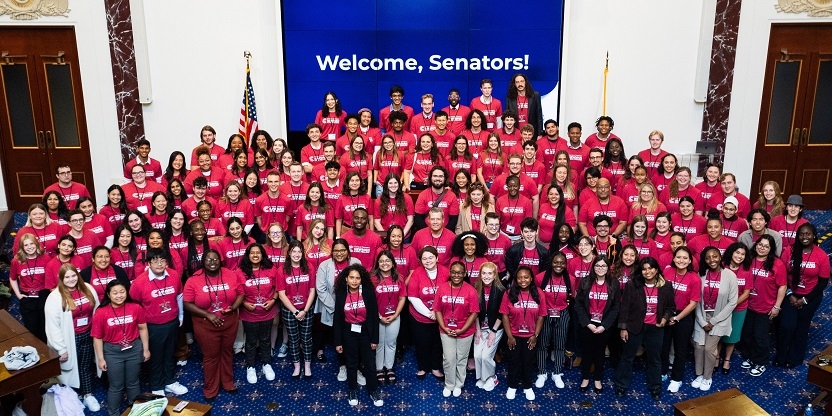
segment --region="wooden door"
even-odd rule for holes
[[[776,181],[781,187],[785,197],[791,194],[801,194],[807,209],[829,209],[832,205],[832,162],[832,65],[832,24],[783,24],[772,25],[763,92],[750,199],[756,200],[764,183],[770,180]]]
[[[9,208],[18,211],[26,211],[32,203],[41,201],[44,189],[56,181],[56,167],[63,163],[69,164],[73,172],[73,181],[85,184],[94,196],[93,181],[74,28],[0,28],[0,84],[0,116],[0,143],[4,179]]]

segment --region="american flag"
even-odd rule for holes
[[[253,133],[258,130],[258,125],[255,101],[255,96],[251,79],[250,70],[249,66],[247,64],[246,75],[246,88],[244,89],[240,114],[239,127],[238,133],[245,137],[247,143]]]

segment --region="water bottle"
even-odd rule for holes
[[[813,408],[811,403],[809,404],[808,404],[804,411],[804,416],[812,416],[813,414]]]

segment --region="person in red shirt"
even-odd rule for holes
[[[193,188],[193,194],[182,203],[182,209],[186,214],[189,222],[199,217],[197,207],[201,201],[208,201],[212,206],[217,203],[214,199],[207,196],[207,179],[203,176],[199,176],[194,179]]]
[[[803,198],[799,195],[790,195],[786,202],[783,215],[773,216],[768,226],[771,229],[778,232],[782,237],[782,241],[783,247],[790,247],[796,239],[797,235],[797,229],[802,225],[808,222],[803,216]]]
[[[322,144],[324,161],[312,168],[312,172],[309,176],[310,181],[317,181],[323,184],[329,179],[327,164],[336,163],[338,166],[335,177],[331,180],[336,181],[343,181],[346,176],[346,172],[340,168],[336,154],[335,143],[327,141]]]
[[[490,187],[496,177],[503,173],[505,165],[505,158],[501,141],[501,137],[497,132],[489,134],[485,148],[480,152],[480,165],[476,173],[479,182],[485,184]]]
[[[244,292],[237,276],[234,272],[222,267],[220,254],[214,249],[208,249],[202,256],[202,268],[193,274],[185,283],[183,298],[183,306],[193,317],[194,335],[201,348],[203,355],[202,369],[204,374],[203,395],[207,402],[211,402],[218,396],[220,386],[227,392],[234,394],[238,391],[233,378],[233,346],[239,322],[237,311],[244,299]]]
[[[558,122],[552,119],[547,119],[544,125],[545,130],[545,135],[540,136],[537,140],[537,159],[543,164],[545,169],[551,170],[555,163],[555,153],[565,147],[566,143],[565,140],[559,137],[559,126]],[[578,143],[580,143],[580,135],[577,136]],[[577,132],[580,133],[580,128]]]
[[[188,393],[188,389],[176,381],[174,371],[176,364],[174,354],[177,328],[182,325],[184,318],[182,304],[182,285],[179,273],[167,267],[169,255],[164,249],[149,249],[147,256],[149,263],[149,269],[137,277],[132,283],[129,292],[132,299],[141,305],[146,317],[149,337],[148,348],[150,352],[150,385],[153,393],[163,395],[168,392],[179,395]]]
[[[437,146],[442,157],[447,157],[450,151],[454,138],[458,135],[451,131],[448,126],[448,114],[444,111],[439,111],[435,113],[434,119],[436,124],[436,129],[431,133],[434,137]]]
[[[484,128],[484,121],[486,118],[482,111],[478,109],[472,109],[466,120],[466,129],[459,135],[466,138],[471,152],[477,155],[485,145],[490,130]]]
[[[622,246],[630,244],[635,247],[639,258],[652,257],[660,260],[660,253],[654,241],[649,237],[648,228],[648,219],[643,215],[635,215],[631,221],[627,235],[622,242]]]
[[[448,172],[443,166],[434,166],[430,172],[431,187],[421,192],[418,197],[414,209],[415,213],[414,224],[417,229],[424,228],[427,215],[430,210],[435,207],[440,208],[443,214],[443,225],[450,230],[454,230],[457,223],[459,212],[459,203],[453,193],[448,188],[447,177],[448,179]]]
[[[491,80],[486,78],[480,82],[480,88],[482,95],[472,99],[470,103],[471,113],[478,109],[485,116],[483,120],[484,128],[490,132],[502,127],[500,119],[502,115],[502,103],[497,99],[492,96],[493,84]]]
[[[306,239],[308,230],[312,221],[316,219],[324,220],[327,238],[332,239],[334,236],[334,207],[324,198],[322,185],[317,182],[312,182],[308,188],[305,201],[298,208],[298,214],[295,220],[297,227],[296,235],[301,239]]]
[[[381,195],[380,189],[384,181],[391,173],[395,173],[399,178],[403,175],[406,157],[406,153],[403,153],[397,148],[395,138],[391,135],[385,134],[381,140],[381,147],[375,156],[373,168],[373,182],[376,189],[376,196]]]
[[[706,201],[702,196],[702,192],[691,184],[692,173],[688,167],[683,167],[678,168],[675,179],[663,190],[658,195],[660,201],[665,204],[669,212],[678,214],[679,210],[680,199],[687,196],[691,198],[697,215],[702,215],[704,211]]]
[[[198,163],[198,168],[191,171],[185,179],[184,184],[186,192],[190,195],[194,193],[194,182],[197,177],[204,177],[207,182],[207,190],[206,195],[212,198],[216,199],[222,196],[223,190],[226,184],[230,179],[227,171],[213,166],[210,158],[210,152],[207,148],[203,147],[196,150],[196,155]],[[130,195],[126,188],[125,190],[129,201]]]
[[[475,325],[476,319],[480,310],[479,305],[478,293],[471,284],[465,281],[466,275],[466,266],[460,261],[456,261],[450,266],[448,282],[438,283],[434,299],[434,313],[439,329],[443,353],[443,368],[445,375],[443,397],[449,397],[452,393],[454,397],[459,397],[466,378],[466,364],[476,330]]]
[[[611,171],[603,166],[604,152],[602,148],[592,148],[589,152],[589,164],[583,171],[576,181],[577,188],[581,191],[587,186],[586,178],[586,174],[590,169],[594,168],[598,169],[598,173],[600,177],[608,180],[612,184],[614,179]]]
[[[485,229],[484,233],[487,239],[488,245],[488,250],[486,256],[487,260],[495,264],[498,269],[498,278],[504,280],[506,273],[505,255],[512,244],[512,240],[501,231],[500,216],[495,212],[488,212],[483,215],[483,220],[485,223]]]
[[[540,205],[537,219],[540,227],[539,234],[540,241],[545,244],[549,244],[553,238],[557,238],[555,233],[558,226],[564,223],[568,225],[574,230],[577,226],[577,222],[572,209],[567,209],[567,205],[564,199],[563,190],[559,185],[547,185],[546,197],[546,201]]]
[[[627,159],[625,154],[623,145],[619,139],[614,138],[607,141],[604,151],[604,156],[601,165],[604,169],[609,171],[612,177],[611,182],[614,188],[613,190],[614,194],[617,194],[617,187],[627,168]]]
[[[321,136],[327,140],[334,141],[339,136],[345,125],[346,112],[341,108],[341,104],[336,95],[332,90],[325,94],[322,108],[316,113],[315,120],[315,124],[321,126]]]
[[[56,176],[58,181],[44,189],[44,198],[50,191],[56,191],[59,193],[69,209],[73,209],[77,206],[77,201],[80,197],[85,196],[90,197],[90,194],[85,185],[72,181],[72,172],[70,166],[65,163],[60,163],[56,169]]]
[[[301,149],[300,159],[304,172],[308,174],[312,174],[313,168],[326,162],[321,141],[321,127],[318,125],[313,123],[306,126],[306,134],[310,141],[311,142]]]
[[[161,184],[166,187],[174,179],[178,179],[180,182],[184,180],[189,170],[185,163],[185,156],[183,152],[179,151],[173,151],[169,157],[169,161],[161,176]]]
[[[272,358],[270,341],[273,321],[276,317],[279,308],[277,304],[278,296],[276,289],[276,272],[271,261],[260,244],[254,243],[247,248],[238,271],[238,276],[243,288],[244,298],[240,312],[240,319],[243,324],[246,340],[246,356],[245,360],[247,380],[250,384],[255,384],[257,380],[257,372],[255,368],[255,362],[259,357],[263,374],[268,381],[275,380],[275,374],[270,364]]]
[[[382,241],[378,234],[370,230],[368,225],[369,217],[367,209],[359,207],[352,212],[352,229],[343,234],[342,238],[348,242],[350,247],[352,256],[361,262],[364,267],[372,267],[373,265],[375,254],[382,245]]]
[[[64,234],[64,230],[57,222],[53,222],[48,216],[46,209],[42,204],[37,203],[31,205],[28,211],[27,221],[24,226],[18,230],[13,243],[12,252],[18,252],[20,240],[24,234],[32,234],[36,236],[39,243],[48,259],[54,257],[56,253],[58,238]]]
[[[417,378],[421,380],[425,378],[427,371],[431,371],[434,377],[441,380],[445,377],[441,370],[442,366],[442,351],[436,316],[434,312],[435,304],[435,294],[444,276],[449,275],[449,268],[438,263],[439,254],[434,246],[424,244],[418,254],[421,263],[413,272],[407,283],[407,294],[410,305],[409,310],[413,319],[411,323],[412,337],[415,347],[415,353],[417,361]]]
[[[751,289],[746,317],[743,324],[742,339],[747,341],[743,356],[747,358],[742,363],[743,368],[750,369],[749,374],[754,377],[759,377],[764,373],[769,362],[770,344],[768,333],[773,319],[779,316],[786,297],[788,282],[786,267],[780,259],[776,257],[775,252],[776,242],[772,236],[764,233],[750,251],[752,280],[750,284]]]
[[[538,227],[537,220],[531,217],[527,217],[520,222],[521,238],[517,244],[513,244],[506,252],[505,261],[506,265],[508,282],[514,281],[516,274],[519,267],[525,266],[530,268],[533,274],[537,274],[540,270],[541,264],[545,264],[545,261],[548,257],[548,250],[541,244],[537,241]]]
[[[527,140],[521,144],[523,161],[521,171],[524,175],[532,179],[539,187],[545,184],[549,174],[543,164],[536,159],[537,148],[537,143],[532,140]],[[550,175],[554,176],[553,171]],[[568,159],[566,161],[568,164]]]
[[[518,149],[521,147],[524,141],[521,134],[522,133],[521,128],[523,127],[517,125],[517,114],[511,110],[506,110],[501,117],[503,125],[502,128],[494,132],[499,137],[502,153],[509,154],[513,152],[520,153]],[[532,133],[530,137],[535,137],[534,133],[534,129],[532,126]]]
[[[104,241],[98,236],[92,232],[84,229],[85,221],[84,214],[78,209],[70,211],[69,216],[70,228],[68,235],[72,236],[76,242],[75,253],[82,261],[79,268],[84,268],[88,266],[92,263],[92,252],[93,248],[99,245],[103,245]]]
[[[462,263],[465,267],[466,276],[465,281],[473,285],[479,280],[479,274],[480,266],[488,261],[485,257],[489,247],[485,235],[476,230],[472,230],[456,236],[451,247],[452,258],[451,263],[458,262]]]
[[[136,158],[129,161],[125,164],[124,171],[124,178],[128,181],[132,180],[131,172],[133,166],[138,164],[145,165],[146,176],[151,180],[162,184],[163,171],[162,170],[161,164],[158,160],[150,158],[149,155],[151,148],[150,142],[146,139],[140,139],[136,144]]]
[[[642,160],[648,171],[648,174],[652,177],[659,173],[662,161],[667,152],[661,148],[664,140],[664,136],[662,132],[658,130],[653,130],[648,134],[649,148],[638,152],[638,155]]]
[[[42,341],[46,343],[45,321],[43,310],[45,302],[50,290],[55,288],[46,286],[46,265],[49,260],[35,235],[27,233],[20,238],[20,246],[12,260],[9,275],[9,285],[20,304],[20,309],[25,328]]]
[[[372,284],[375,289],[375,295],[378,306],[379,320],[379,342],[375,357],[377,372],[377,381],[394,385],[397,379],[394,369],[397,340],[401,325],[400,317],[406,302],[406,294],[405,279],[410,274],[404,275],[400,274],[397,265],[396,255],[391,250],[383,249],[377,254],[375,265],[371,273]],[[391,227],[388,236],[394,234],[394,229],[401,238],[401,228]],[[409,249],[412,254],[415,265],[415,252]]]
[[[656,188],[650,183],[644,183],[639,189],[639,199],[629,207],[629,218],[630,222],[635,216],[641,215],[646,217],[648,221],[648,228],[651,229],[655,226],[656,215],[663,212],[668,212],[667,208],[658,200]]]
[[[672,285],[674,294],[674,300],[676,311],[666,327],[661,356],[662,362],[662,374],[669,374],[671,383],[667,390],[673,393],[677,392],[684,378],[684,369],[689,351],[696,313],[697,304],[701,301],[702,291],[702,282],[698,275],[693,269],[693,255],[687,247],[681,246],[674,251],[674,258],[671,266],[665,269],[663,275],[666,281]],[[672,368],[669,358],[671,345],[675,353]]]
[[[286,213],[289,224],[288,230],[294,230],[295,224],[294,220],[296,217],[298,207],[305,199],[309,184],[302,181],[304,177],[300,163],[296,162],[292,162],[289,171],[289,180],[284,181],[279,188],[280,194],[284,195],[289,202]]]
[[[409,120],[406,114],[400,111],[392,111],[389,116],[389,128],[386,134],[392,136],[401,155],[405,155],[414,150],[417,142],[416,135],[406,130],[405,131],[406,122]]]
[[[694,186],[702,192],[702,198],[707,202],[714,194],[719,193],[720,187],[721,168],[713,163],[707,163],[705,173],[704,180]]]
[[[231,181],[226,186],[224,196],[218,200],[214,208],[215,215],[221,222],[225,223],[231,218],[239,218],[246,232],[250,233],[255,223],[255,213],[254,208],[250,203],[248,199],[244,197],[242,186],[235,181]]]
[[[108,283],[106,290],[107,298],[96,311],[92,320],[91,336],[99,370],[107,373],[109,384],[107,399],[109,409],[115,409],[116,415],[122,403],[123,392],[126,388],[127,403],[132,403],[140,393],[139,379],[141,363],[150,359],[149,338],[145,313],[140,306],[131,300],[126,286],[117,279]]]
[[[463,135],[455,137],[453,147],[452,147],[446,160],[445,166],[448,172],[455,173],[461,169],[466,169],[467,171],[476,173],[479,168],[479,155],[472,152],[467,138]]]
[[[507,294],[503,298],[500,308],[503,325],[506,331],[508,352],[507,357],[507,381],[508,387],[505,398],[512,401],[515,397],[517,388],[523,388],[526,399],[532,401],[536,399],[532,386],[532,380],[533,374],[536,369],[537,351],[537,339],[542,330],[544,318],[548,312],[544,297],[540,295],[534,281],[531,269],[527,266],[520,266],[517,271],[515,284],[510,287]]]
[[[357,113],[359,121],[358,134],[364,137],[366,145],[372,153],[376,152],[381,144],[382,133],[378,127],[378,123],[375,119],[370,109],[366,108],[361,108]]]
[[[434,138],[431,133],[422,133],[419,139],[418,151],[410,153],[406,156],[404,164],[404,172],[402,177],[405,189],[422,190],[429,188],[428,174],[431,168],[438,165],[444,165],[445,161],[441,155]]]
[[[357,137],[365,138],[358,133],[359,123],[359,115],[351,114],[346,117],[346,124],[347,128],[343,135],[339,136],[335,142],[336,148],[336,153],[339,158],[351,150],[353,140]],[[373,148],[369,145],[364,146],[370,150],[368,150],[372,155]]]
[[[191,155],[190,169],[193,170],[199,167],[198,158],[199,148],[206,148],[211,164],[216,164],[220,156],[225,153],[225,149],[216,144],[216,131],[212,126],[206,125],[201,128],[200,135],[201,144],[194,148]]]
[[[613,276],[610,269],[612,264],[611,260],[605,256],[598,256],[592,263],[592,269],[587,277],[581,280],[578,286],[574,314],[577,319],[577,327],[581,329],[579,333],[583,358],[581,364],[581,391],[588,390],[591,376],[594,382],[593,389],[596,394],[601,394],[603,390],[602,381],[605,358],[604,354],[610,334],[614,332],[617,325],[620,303],[620,287],[618,282]]]
[[[451,253],[451,249],[455,236],[454,232],[443,226],[444,216],[442,208],[438,207],[432,207],[428,214],[428,227],[421,229],[415,233],[412,242],[413,247],[424,247],[429,246],[434,247],[437,252],[438,260],[440,264],[446,267],[450,263]]]
[[[293,202],[288,199],[284,193],[280,192],[280,173],[273,171],[268,174],[267,180],[268,190],[259,196],[255,202],[254,213],[258,227],[262,230],[266,230],[271,224],[276,223],[280,224],[282,228],[287,228],[287,217],[290,213]]]
[[[563,253],[554,252],[551,257],[551,267],[546,268],[535,276],[535,284],[539,289],[547,310],[538,350],[538,373],[535,383],[535,387],[542,388],[548,375],[547,367],[549,359],[547,356],[550,346],[554,352],[554,369],[551,373],[552,379],[559,390],[565,387],[563,380],[563,370],[565,357],[567,336],[572,327],[569,323],[571,312],[568,308],[573,302],[571,281],[566,270],[567,259]]]
[[[108,188],[107,197],[107,204],[103,206],[99,209],[99,213],[103,215],[109,224],[111,231],[114,231],[122,223],[124,218],[129,210],[124,192],[121,186],[113,184]],[[181,187],[183,183],[176,179],[175,178],[170,184],[177,183]],[[184,195],[184,189],[182,189],[180,194]]]
[[[519,193],[520,184],[520,180],[518,176],[512,175],[506,181],[507,193],[497,198],[496,203],[496,212],[500,213],[501,219],[502,231],[518,240],[520,232],[520,223],[527,217],[533,217],[532,201]]]
[[[432,94],[424,94],[421,98],[421,104],[422,112],[413,116],[410,120],[410,131],[416,135],[420,136],[425,133],[433,133],[436,129],[435,115],[433,111],[434,105],[434,99]]]
[[[598,180],[596,188],[597,191],[596,198],[588,198],[587,202],[580,207],[578,225],[581,234],[592,236],[596,234],[594,227],[591,227],[592,219],[600,214],[604,214],[610,217],[613,223],[611,225],[611,235],[620,235],[626,228],[629,215],[629,210],[625,203],[619,198],[610,194],[611,184],[607,179],[603,178]]]
[[[734,240],[738,239],[741,234],[749,229],[749,226],[745,218],[742,218],[737,215],[739,202],[738,202],[736,197],[726,197],[722,206],[722,212],[721,217],[722,221],[722,234]],[[708,216],[712,216],[711,211],[717,208],[710,208]]]
[[[506,99],[506,112],[511,111],[517,114],[516,118],[518,127],[522,127],[525,125],[532,125],[535,130],[535,136],[539,135],[543,129],[543,117],[540,93],[534,89],[525,74],[517,73],[510,79]]]
[[[368,211],[369,215],[369,220],[372,224],[374,218],[372,214],[373,204],[371,199],[366,189],[366,183],[362,181],[357,172],[351,172],[344,183],[342,192],[335,206],[335,234],[338,238],[349,230],[352,226],[352,212],[359,207]]]
[[[751,210],[751,205],[748,197],[738,192],[736,185],[736,177],[731,173],[724,173],[720,176],[719,183],[720,181],[721,192],[717,191],[709,198],[706,204],[707,209],[715,208],[721,211],[727,198],[733,196],[737,201],[736,207],[737,209],[737,215],[741,218],[745,218]]]
[[[661,166],[657,173],[651,178],[651,181],[656,187],[659,192],[664,191],[675,180],[678,167],[678,162],[676,156],[668,152],[662,159]]]
[[[586,139],[585,144],[590,148],[598,147],[599,148],[604,149],[608,139],[613,138],[620,138],[611,132],[614,127],[614,122],[611,117],[604,115],[597,119],[595,124],[597,132],[592,134]]]
[[[460,93],[458,89],[452,88],[449,92],[448,99],[449,105],[441,109],[448,114],[449,129],[454,136],[461,134],[465,127],[465,122],[471,109],[467,106],[460,104]]]
[[[373,229],[377,231],[385,231],[389,229],[391,225],[397,225],[401,227],[406,235],[409,235],[414,222],[415,207],[412,198],[403,191],[401,179],[394,173],[390,173],[386,178],[383,189],[379,196],[375,201],[374,208],[374,220]]]
[[[707,220],[702,216],[698,214],[694,211],[694,199],[689,196],[683,196],[679,202],[679,212],[671,214],[671,222],[673,225],[673,230],[679,232],[685,233],[688,240],[706,233]]]
[[[242,222],[239,218],[231,217],[226,222],[226,236],[219,241],[217,245],[223,260],[223,266],[233,272],[237,270],[246,248],[252,241],[248,236],[244,229]]]
[[[414,117],[414,111],[412,107],[403,104],[404,90],[401,86],[397,85],[391,86],[389,95],[391,100],[391,105],[384,107],[379,111],[380,129],[389,133],[393,127],[393,120],[389,118],[393,113],[398,112],[402,113],[405,117],[401,120],[403,129],[409,132],[411,129],[411,124],[410,120]]]
[[[508,156],[507,161],[508,170],[496,177],[489,191],[494,197],[498,199],[508,191],[507,186],[507,180],[509,176],[517,176],[520,182],[519,192],[531,200],[532,204],[533,210],[530,216],[536,216],[539,208],[539,196],[542,186],[529,177],[522,173],[523,165],[523,157],[518,154],[513,154]]]
[[[75,250],[76,244],[75,240],[72,236],[65,234],[58,239],[57,251],[55,256],[46,263],[45,270],[44,287],[51,290],[58,286],[58,273],[61,266],[68,263],[71,263],[81,270],[79,266],[83,265],[83,259],[75,255]],[[10,277],[14,275],[10,271]]]
[[[133,178],[132,182],[124,184],[122,187],[126,197],[129,209],[137,209],[144,214],[147,214],[153,210],[152,201],[152,197],[155,192],[161,192],[164,194],[165,190],[160,183],[146,181],[145,176],[144,165],[134,165],[131,172]]]

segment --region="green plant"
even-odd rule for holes
[[[2,282],[0,282],[0,298],[4,297],[9,298],[11,297],[11,291],[9,287],[5,284]]]

